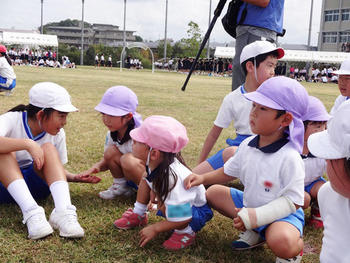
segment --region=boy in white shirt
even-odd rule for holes
[[[320,256],[320,263],[326,263],[330,262],[345,263],[350,262],[350,252],[349,248],[350,236],[350,140],[350,124],[349,120],[350,112],[350,102],[348,101],[342,104],[329,123],[327,130],[311,135],[308,140],[308,146],[312,154],[320,158],[327,159],[327,173],[329,181],[320,188],[318,195],[318,201],[324,226],[322,245]]]
[[[284,50],[267,41],[256,41],[243,48],[240,58],[241,65],[246,76],[246,82],[237,89],[225,96],[213,126],[206,139],[199,157],[198,165],[193,170],[194,173],[200,174],[221,168],[228,159],[232,156],[239,145],[244,139],[252,135],[249,125],[249,114],[252,104],[251,102],[245,99],[243,95],[256,90],[265,80],[274,76],[277,60],[284,56]],[[229,147],[221,150],[206,160],[209,154],[221,133],[223,128],[228,128],[233,120],[237,136],[235,139],[228,138],[226,141]]]
[[[284,77],[275,77],[267,80],[254,92],[243,95],[254,103],[250,115],[250,125],[253,133],[258,134],[243,141],[234,156],[229,159],[223,168],[201,175],[193,174],[186,178],[184,183],[187,188],[201,184],[210,185],[206,194],[209,205],[222,214],[233,219],[234,227],[245,232],[241,235],[241,239],[232,243],[233,250],[246,249],[256,246],[266,239],[268,245],[277,257],[276,262],[301,262],[303,243],[302,237],[304,221],[304,213],[300,207],[304,204],[304,178],[305,174],[304,165],[300,155],[303,147],[304,128],[302,120],[302,116],[307,112],[308,102],[308,95],[304,87],[295,80]],[[211,185],[217,183],[226,183],[234,178],[239,178],[244,186],[244,192],[221,185]]]
[[[335,115],[334,114],[339,107],[343,102],[348,100],[350,96],[350,59],[346,59],[348,60],[343,61],[339,70],[333,72],[333,74],[339,75],[338,76],[338,87],[341,94],[336,98],[334,105],[331,110],[330,113],[331,115]]]

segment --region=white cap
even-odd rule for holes
[[[245,46],[242,51],[240,57],[240,64],[241,64],[247,60],[263,54],[269,53],[273,51],[277,51],[278,53],[278,59],[282,58],[284,55],[284,50],[281,48],[277,48],[276,45],[268,41],[264,41],[260,40],[251,43]]]
[[[30,89],[29,94],[29,103],[37,107],[42,108],[52,108],[58,111],[63,112],[71,112],[78,111],[78,109],[72,105],[71,101],[70,96],[66,89],[59,85],[51,82],[41,82],[36,84]]]
[[[350,75],[350,59],[346,59],[348,60],[343,61],[341,65],[339,70],[333,72],[333,74],[342,75]]]
[[[341,105],[335,113],[333,118],[328,122],[328,126],[327,130],[310,135],[308,142],[308,147],[311,153],[316,156],[325,159],[341,159],[346,157],[350,157],[350,123],[349,119],[350,113],[350,101],[345,101]]]

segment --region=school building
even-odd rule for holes
[[[322,0],[322,8],[319,38],[318,45],[318,51],[337,51],[350,52],[350,0]]]
[[[89,27],[84,27],[84,48],[87,48],[89,45],[100,44],[111,47],[116,47],[123,46],[123,37],[124,31],[120,30],[118,26],[107,24],[93,24]],[[58,41],[61,44],[66,44],[81,47],[81,27],[79,26],[66,27],[62,26],[48,26],[46,33],[47,34],[57,35]],[[135,41],[134,31],[126,31],[126,42]]]

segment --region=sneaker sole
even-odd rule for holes
[[[53,233],[53,229],[51,228],[52,229],[47,229],[48,231],[35,235],[28,235],[28,238],[34,240],[40,239],[50,235]]]
[[[266,241],[262,241],[254,245],[243,248],[238,248],[231,246],[232,250],[239,251],[252,249],[260,246],[264,244]]]
[[[61,237],[68,238],[80,238],[84,237],[84,232],[76,234],[69,234],[63,233],[61,230],[59,234]],[[49,221],[49,222],[53,229],[58,230],[59,230],[59,227],[55,224]]]

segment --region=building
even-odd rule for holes
[[[89,27],[84,27],[84,48],[86,48],[90,45],[100,44],[111,47],[116,47],[123,46],[123,41],[124,31],[120,30],[118,26],[106,24],[93,24]],[[73,45],[79,47],[81,46],[81,27],[48,26],[46,33],[49,34],[57,35],[58,41],[60,44],[64,44]],[[126,31],[126,41],[135,41],[134,31]]]
[[[320,27],[320,31],[318,45],[318,50],[323,51],[345,51],[350,52],[350,0],[322,0],[322,11]]]

